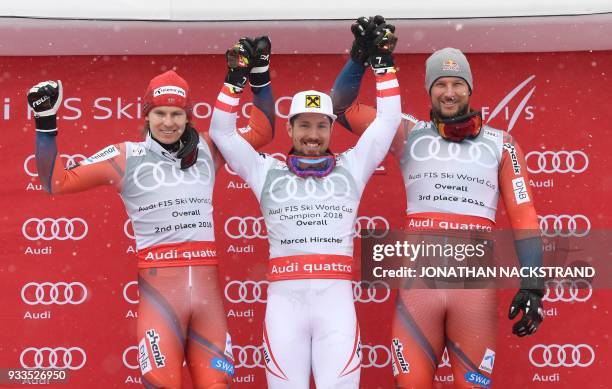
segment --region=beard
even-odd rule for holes
[[[439,119],[444,120],[455,119],[453,118],[459,117],[465,115],[469,112],[469,104],[466,102],[464,106],[459,107],[459,108],[455,114],[447,115],[442,113],[441,109],[432,105],[432,111],[435,116]]]

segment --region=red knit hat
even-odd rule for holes
[[[172,70],[170,70],[153,78],[150,82],[145,93],[143,111],[144,117],[150,112],[152,108],[159,106],[172,106],[181,108],[185,110],[188,118],[191,119],[192,113],[192,106],[189,93],[189,86],[185,80]]]

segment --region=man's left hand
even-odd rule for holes
[[[542,300],[544,292],[538,289],[520,289],[512,300],[510,307],[508,316],[510,320],[515,319],[521,310],[523,314],[519,321],[513,325],[512,332],[517,336],[521,337],[535,333],[540,325],[544,318]]]

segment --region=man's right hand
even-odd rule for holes
[[[225,79],[226,84],[235,88],[240,91],[244,88],[248,80],[248,76],[255,60],[255,44],[252,39],[246,37],[242,38],[228,50],[226,52],[226,57],[228,69],[227,75]]]
[[[269,69],[271,50],[271,41],[268,36],[261,36],[253,39],[254,51],[254,58],[251,70],[250,71],[250,83],[252,87],[264,87],[270,83],[270,76]]]
[[[351,31],[354,37],[354,39],[350,53],[352,59],[356,62],[366,66],[368,65],[369,54],[371,35],[376,27],[373,17],[364,17],[362,16],[355,21],[351,26]]]
[[[57,124],[56,115],[63,98],[63,90],[61,80],[54,81],[50,80],[39,83],[31,88],[27,95],[28,104],[35,113],[36,131],[52,133],[57,133]]]
[[[370,64],[375,71],[386,71],[386,70],[394,67],[394,63],[392,54],[396,46],[398,38],[395,34],[395,25],[387,24],[381,16],[382,22],[376,26],[373,32],[371,33],[370,54],[369,60]],[[375,17],[376,20],[379,16]]]

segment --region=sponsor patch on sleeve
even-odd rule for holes
[[[516,203],[517,205],[531,201],[530,200],[525,181],[523,177],[519,177],[512,180],[513,191],[515,196]]]
[[[119,149],[116,146],[112,145],[105,148],[80,162],[81,165],[87,165],[100,162],[106,160],[107,160],[119,155],[120,153]]]
[[[520,175],[521,171],[521,169],[516,151],[516,149],[513,144],[508,143],[504,143],[503,147],[506,149],[510,156],[513,169],[515,175]]]

